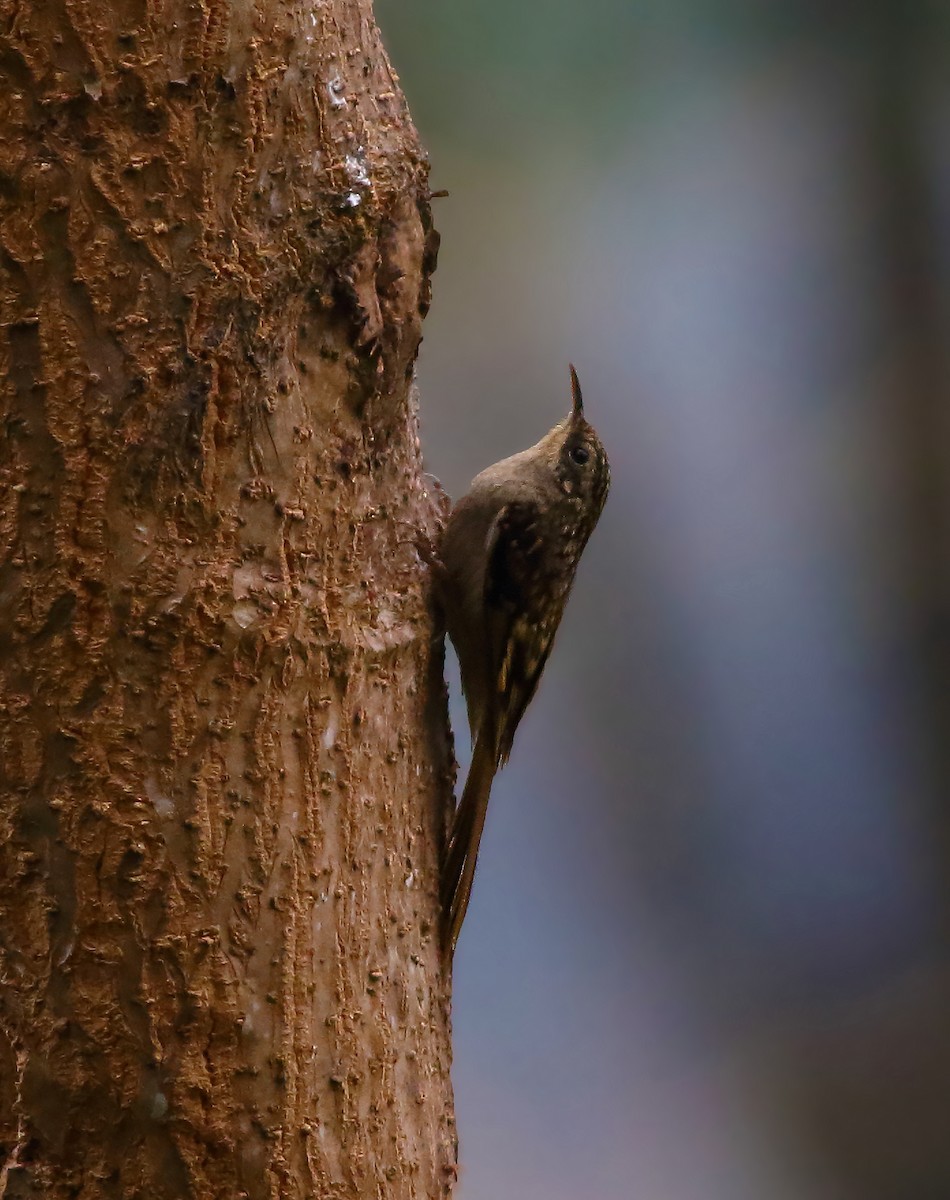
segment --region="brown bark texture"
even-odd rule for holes
[[[438,947],[437,870],[451,785],[444,691],[417,542],[438,523],[438,504],[423,474],[410,383],[435,255],[426,164],[366,0],[0,0],[0,1196],[193,1198],[440,1197],[451,1191],[456,1149],[449,1077],[448,982]]]

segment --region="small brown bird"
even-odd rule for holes
[[[578,561],[603,509],[609,486],[609,468],[604,446],[584,416],[581,388],[571,365],[573,403],[571,413],[535,445],[482,471],[451,513],[441,541],[442,591],[448,633],[457,651],[474,748],[471,765],[452,828],[442,882],[442,894],[450,951],[454,951],[469,900],[493,777],[509,757],[515,731],[537,687],[573,583]]]

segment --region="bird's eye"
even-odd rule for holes
[[[590,455],[589,449],[583,445],[576,445],[570,451],[570,456],[573,462],[579,465],[584,465],[589,461]]]

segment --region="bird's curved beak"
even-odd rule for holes
[[[572,411],[571,415],[573,420],[578,420],[583,419],[583,399],[581,389],[576,371],[573,364],[569,364],[570,369],[572,392]]]

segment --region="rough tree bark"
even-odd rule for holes
[[[437,864],[448,802],[450,761],[441,675],[416,540],[438,517],[422,473],[410,381],[435,258],[426,165],[366,0],[0,0],[0,866],[0,1196],[197,1198],[436,1197],[450,1192],[456,1157],[449,1070],[448,987],[437,944]]]

